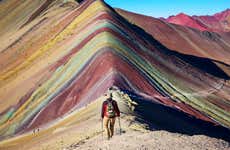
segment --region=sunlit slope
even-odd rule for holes
[[[230,65],[230,58],[229,60],[230,53],[229,48],[230,50],[230,36],[229,32],[224,33],[223,31],[222,33],[207,31],[200,31],[196,28],[192,28],[180,25],[177,25],[165,22],[159,19],[138,14],[119,9],[116,9],[117,12],[128,20],[132,23],[138,25],[168,48],[175,51],[185,54],[209,59],[215,63],[220,62],[225,64]]]
[[[215,14],[214,15],[196,16],[190,16],[186,14],[182,13],[181,13],[175,16],[171,16],[164,20],[170,23],[186,26],[193,28],[199,29],[199,30],[203,31],[207,30],[205,31],[223,32],[229,32],[230,26],[229,18],[230,16],[230,9],[227,9],[223,11]]]
[[[32,51],[27,46],[27,50],[31,52],[21,60],[19,54],[13,57],[9,54],[0,55],[0,57],[5,59],[0,75],[1,82],[0,83],[0,108],[1,112],[0,125],[0,134],[2,138],[27,131],[31,130],[40,126],[46,127],[54,125],[58,118],[75,111],[93,101],[104,93],[110,86],[115,85],[122,89],[132,91],[149,99],[185,112],[198,118],[207,121],[219,124],[226,127],[230,128],[230,112],[229,97],[230,87],[229,83],[222,79],[206,73],[198,69],[191,64],[182,60],[176,55],[138,27],[132,25],[114,11],[102,1],[98,0],[94,1],[85,1],[80,5],[74,9],[72,5],[61,8],[65,13],[60,13],[59,19],[55,18],[49,27],[47,24],[40,24],[39,28],[46,28],[43,38],[48,38],[40,43],[36,42],[31,45]],[[32,35],[25,38],[29,40],[34,36],[40,35],[39,29],[27,33]],[[6,52],[21,48],[20,44],[9,48]],[[32,22],[25,26],[33,26]],[[48,19],[48,22],[54,18]]]

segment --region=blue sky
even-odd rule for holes
[[[190,15],[211,15],[221,11],[225,10],[230,7],[230,0],[105,0],[107,3],[113,7],[121,8],[127,10],[155,17],[167,17],[171,15],[175,15],[181,12],[183,12]]]

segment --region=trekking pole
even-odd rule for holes
[[[118,117],[119,122],[120,134],[121,136],[121,126],[120,121],[120,117]]]
[[[101,120],[101,124],[102,134],[102,140],[103,138],[103,117]]]

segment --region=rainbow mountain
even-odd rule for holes
[[[0,37],[1,41],[0,50],[0,136],[3,142],[25,134],[28,141],[32,136],[27,134],[39,128],[45,129],[42,134],[46,135],[65,118],[65,124],[71,123],[71,115],[90,104],[100,97],[112,86],[116,86],[124,92],[135,95],[145,101],[156,103],[165,108],[169,108],[218,128],[224,128],[225,133],[230,127],[230,84],[229,79],[230,71],[229,52],[230,44],[229,33],[217,33],[209,31],[201,31],[193,28],[171,24],[162,20],[135,14],[121,10],[113,9],[101,0],[87,0],[80,2],[68,0],[26,0],[22,1],[12,0],[2,0],[0,4]],[[210,45],[216,46],[209,50]],[[149,119],[154,110],[148,115]],[[147,25],[143,24],[146,18]]]

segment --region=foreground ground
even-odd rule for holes
[[[104,132],[102,138],[100,115],[100,106],[105,97],[100,98],[94,102],[86,106],[79,111],[59,119],[61,120],[56,125],[49,127],[47,126],[42,128],[34,133],[32,132],[6,140],[0,142],[0,149],[3,150],[80,150],[124,150],[151,150],[188,150],[230,150],[230,143],[220,139],[198,134],[190,136],[190,135],[169,132],[164,130],[149,130],[149,126],[145,123],[139,121],[136,115],[131,112],[132,108],[130,100],[127,96],[128,95],[118,98],[118,104],[122,112],[121,119],[122,134],[120,135],[118,120],[115,125],[115,136],[111,140],[107,141]]]
[[[103,139],[101,134],[94,137],[90,138],[74,143],[70,146],[63,149],[68,150],[123,150],[121,149],[130,150],[229,150],[230,146],[228,142],[214,138],[211,138],[203,135],[199,135],[189,136],[175,133],[171,133],[166,131],[158,131],[138,130],[142,128],[137,124],[133,123],[130,127],[126,126],[128,125],[126,121],[125,128],[120,136],[119,132],[119,128],[117,124],[116,135],[110,140],[106,140],[104,135]],[[125,123],[123,120],[123,125]]]

